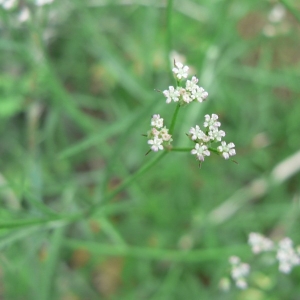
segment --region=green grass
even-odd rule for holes
[[[249,232],[260,232],[277,240],[289,235],[299,246],[299,183],[300,107],[300,40],[299,5],[296,0],[280,1],[287,11],[279,23],[271,23],[267,18],[275,4],[271,1],[206,0],[170,1],[165,5],[160,1],[73,1],[57,1],[39,8],[29,3],[32,19],[21,24],[16,21],[21,6],[8,11],[0,8],[0,133],[0,298],[40,300],[127,299],[171,300],[176,299],[237,299],[266,300],[299,299],[300,267],[296,268],[288,275],[280,274],[275,266],[265,266],[260,259],[253,256],[246,242]],[[201,105],[194,103],[179,110],[173,138],[177,147],[192,147],[185,134],[191,126],[202,123],[205,114],[218,113],[227,140],[236,144],[236,164],[214,155],[206,159],[201,168],[191,154],[179,152],[145,154],[149,149],[144,134],[150,129],[150,117],[155,113],[161,114],[169,128],[175,105],[166,105],[164,96],[155,90],[164,90],[175,83],[171,71],[172,61],[170,54],[173,50],[182,55],[209,95],[208,100]],[[251,288],[242,292],[234,287],[226,293],[218,289],[220,278],[229,275],[228,258],[237,254],[245,261],[251,262],[254,272],[249,281]],[[265,35],[266,30],[274,32],[273,36]]]

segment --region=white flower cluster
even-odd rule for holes
[[[208,94],[203,88],[197,85],[198,80],[194,75],[191,80],[187,80],[185,88],[178,86],[177,87],[169,86],[169,90],[164,90],[163,93],[166,98],[166,103],[177,102],[181,105],[185,105],[193,101],[203,102],[207,98]],[[189,66],[183,66],[183,64],[179,62],[175,62],[175,66],[172,70],[178,80],[180,80],[183,78],[187,78]]]
[[[244,289],[248,287],[248,285],[246,281],[246,277],[248,276],[250,271],[250,267],[249,264],[241,262],[240,258],[236,256],[231,256],[229,259],[229,261],[231,265],[231,276],[233,280],[234,280],[237,287],[241,289]]]
[[[264,252],[273,252],[277,259],[279,263],[279,271],[286,274],[290,273],[294,266],[300,265],[300,246],[296,250],[293,245],[293,242],[290,238],[286,237],[281,240],[276,244],[270,239],[266,237],[259,233],[251,232],[248,238],[248,242],[251,247],[251,249],[254,254],[258,254]],[[231,267],[231,277],[235,282],[237,287],[243,289],[247,288],[247,283],[244,278],[249,274],[250,269],[249,265],[245,263],[241,263],[239,257],[235,256],[231,256],[229,260]]]
[[[164,126],[163,128],[163,118],[161,118],[159,114],[154,114],[151,120],[151,124],[152,128],[151,129],[148,133],[147,135],[148,139],[148,144],[151,145],[151,150],[155,152],[159,150],[163,150],[164,148],[165,147],[170,145],[172,141],[172,136],[168,133],[168,129]]]
[[[199,126],[191,127],[189,132],[189,136],[195,143],[196,141],[195,147],[191,152],[191,154],[195,155],[199,161],[204,161],[204,157],[210,155],[209,149],[213,142],[221,142],[221,145],[217,147],[217,152],[221,154],[227,160],[230,156],[234,156],[236,153],[234,148],[235,146],[232,142],[227,145],[225,141],[221,141],[225,134],[224,130],[218,130],[221,124],[218,120],[218,116],[215,114],[210,115],[205,115],[205,121],[203,125],[205,129],[205,132],[201,130]]]
[[[278,246],[276,258],[278,259],[279,263],[279,270],[283,273],[289,274],[291,271],[294,266],[300,265],[300,255],[299,251],[296,251],[293,246],[293,241],[289,238],[287,237],[283,239],[278,243]]]
[[[228,159],[236,154],[235,149],[235,145],[232,143],[227,144],[222,139],[225,135],[224,131],[220,129],[221,124],[218,120],[218,116],[215,114],[209,115],[205,115],[204,127],[203,132],[198,125],[191,127],[188,135],[195,144],[195,146],[191,151],[191,155],[195,155],[198,161],[203,162],[206,156],[210,156],[211,152],[221,155],[226,159]],[[193,101],[202,102],[207,98],[208,94],[203,88],[198,85],[198,80],[194,75],[191,80],[187,80],[189,67],[179,62],[175,62],[172,70],[175,76],[177,87],[169,86],[169,90],[164,90],[163,93],[166,98],[166,103],[177,102],[178,105],[174,114],[172,123],[173,125],[172,129],[173,129],[179,107],[187,104]],[[163,119],[157,114],[152,117],[151,122],[152,128],[147,134],[148,140],[151,150],[156,152],[170,147],[172,140],[167,128],[163,126]],[[182,149],[173,148],[174,151],[181,151]],[[189,151],[189,149],[184,149],[183,151]],[[184,83],[183,79],[187,79]]]
[[[265,237],[259,233],[250,233],[249,236],[248,242],[250,245],[254,254],[257,254],[261,252],[266,252],[276,250],[276,258],[279,263],[279,271],[283,273],[290,273],[294,266],[300,265],[300,250],[295,250],[293,246],[293,242],[290,238],[286,237],[279,241],[276,248],[272,240]]]
[[[266,252],[271,250],[274,248],[274,244],[273,241],[263,236],[262,234],[253,232],[249,234],[248,242],[251,247],[251,249],[254,254],[258,254],[262,252]]]

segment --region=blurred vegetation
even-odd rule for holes
[[[290,275],[279,274],[276,267],[267,267],[253,258],[247,245],[248,233],[260,232],[277,240],[288,235],[299,245],[300,145],[300,6],[297,0],[274,1],[248,0],[187,0],[183,1],[123,0],[58,0],[43,6],[36,6],[33,2],[19,1],[9,10],[0,7],[0,129],[1,133],[0,154],[0,299],[57,299],[68,300],[91,299],[238,299],[265,300],[300,299],[300,268],[295,268]],[[200,80],[200,84],[209,92],[209,99],[202,105],[191,105],[180,110],[174,138],[179,146],[190,146],[185,134],[192,125],[201,124],[205,114],[218,113],[228,140],[236,143],[236,164],[213,155],[199,167],[194,157],[185,153],[170,153],[140,177],[115,191],[140,168],[159,154],[145,155],[149,148],[143,135],[149,130],[151,114],[160,113],[169,122],[175,106],[165,104],[165,97],[154,89],[163,90],[175,83],[170,71],[173,58],[179,57]],[[240,255],[243,260],[250,260],[255,271],[249,279],[250,289],[241,291],[233,287],[226,293],[218,288],[220,279],[229,275],[228,259],[229,255]],[[25,8],[31,14],[27,20],[24,16]]]

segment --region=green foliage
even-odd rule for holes
[[[296,267],[290,275],[279,274],[275,266],[266,267],[253,257],[246,243],[248,234],[254,231],[279,239],[288,235],[299,245],[299,176],[300,54],[299,3],[295,1],[281,1],[285,11],[283,19],[273,24],[268,18],[277,1],[202,0],[174,1],[125,1],[73,1],[58,1],[39,7],[25,1],[10,10],[0,9],[1,52],[0,99],[0,263],[0,298],[40,300],[61,299],[173,299],[268,299],[272,300],[298,299],[300,272]],[[173,137],[179,147],[191,147],[186,134],[190,127],[201,123],[205,114],[217,113],[227,133],[226,140],[235,142],[238,165],[214,155],[199,167],[193,156],[188,153],[172,152],[167,155],[152,152],[145,156],[149,148],[144,134],[149,130],[151,115],[160,112],[167,122],[171,119],[175,106],[165,104],[165,97],[154,89],[163,90],[175,84],[170,71],[172,62],[169,55],[173,50],[182,55],[209,95],[208,100],[202,104],[193,103],[179,111]],[[229,275],[228,260],[229,255],[240,255],[244,261],[250,260],[256,272],[250,280],[250,289],[241,291],[233,287],[226,293],[218,288],[220,279]],[[23,4],[28,6],[32,18],[22,24],[17,19]]]

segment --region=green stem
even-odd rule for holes
[[[170,128],[169,130],[170,134],[173,134],[173,132],[175,125],[176,121],[180,106],[178,103],[177,105],[174,112],[172,119]]]
[[[142,167],[135,173],[130,176],[125,180],[114,190],[102,199],[102,201],[93,205],[87,210],[86,215],[88,216],[94,213],[95,209],[101,204],[105,203],[111,199],[128,186],[137,178],[141,175],[147,171],[166,155],[169,151],[164,151],[164,152],[151,161],[146,164]],[[176,121],[180,106],[181,105],[177,104],[173,115],[169,132],[172,134],[175,126]]]
[[[208,147],[208,150],[217,154],[220,155],[220,153],[217,149],[210,147]]]
[[[130,176],[125,180],[116,188],[106,196],[103,198],[101,202],[91,205],[86,212],[86,216],[92,215],[97,209],[99,205],[102,205],[107,202],[114,197],[128,186],[138,177],[147,171],[153,166],[161,160],[161,159],[169,152],[165,151],[159,155],[154,159],[150,161],[142,167],[135,173]]]

